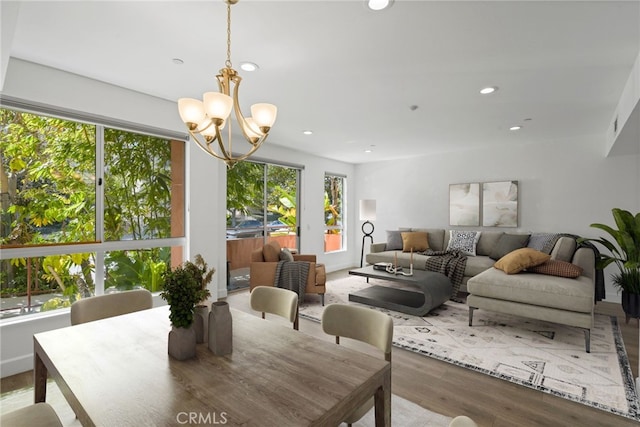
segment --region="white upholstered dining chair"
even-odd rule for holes
[[[340,337],[345,337],[366,343],[383,351],[385,360],[391,362],[391,355],[393,332],[393,322],[390,316],[376,310],[352,305],[338,304],[330,304],[324,310],[321,320],[323,331],[328,334],[336,337],[336,343],[340,344]],[[374,399],[372,398],[342,421],[350,426],[362,418],[374,405]]]
[[[0,426],[5,427],[64,427],[53,408],[48,403],[42,402],[23,407],[0,416]]]
[[[85,298],[75,301],[71,306],[71,324],[74,325],[93,321],[152,308],[153,304],[151,292],[145,289],[134,290]]]
[[[293,323],[293,329],[299,330],[298,303],[298,297],[297,293],[286,289],[268,286],[257,286],[251,290],[250,301],[252,309],[262,313],[262,318],[265,319],[265,313],[274,314],[283,317]]]

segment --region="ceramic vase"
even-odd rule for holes
[[[196,334],[193,327],[186,328],[180,327],[179,328],[173,327],[169,333],[168,344],[168,352],[170,356],[178,360],[186,360],[195,357],[196,353]]]
[[[640,294],[631,293],[623,290],[622,293],[622,304],[623,310],[626,315],[626,323],[628,323],[631,318],[640,318]]]
[[[211,312],[209,313],[208,336],[208,347],[213,353],[220,356],[232,353],[232,318],[228,303],[218,301],[211,304]]]
[[[198,344],[208,342],[209,306],[205,305],[199,305],[195,307],[194,314],[194,319],[193,323],[196,335],[196,341]]]

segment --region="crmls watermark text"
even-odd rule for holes
[[[176,420],[178,424],[185,425],[220,425],[227,424],[227,413],[225,412],[218,413],[214,412],[179,412],[176,416]]]

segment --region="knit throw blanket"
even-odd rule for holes
[[[456,298],[461,285],[462,285],[467,258],[465,254],[457,250],[447,251],[435,251],[429,249],[428,250],[420,253],[428,256],[426,263],[426,270],[443,274],[448,277],[452,284],[453,288],[453,292],[451,297],[452,301]]]
[[[300,304],[304,301],[306,285],[309,271],[309,263],[305,261],[279,261],[276,267],[274,286],[294,291],[298,294],[298,303]]]

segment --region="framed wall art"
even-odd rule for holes
[[[455,226],[480,226],[480,183],[463,183],[461,184],[450,184],[449,188],[450,212],[450,225]]]
[[[489,227],[518,227],[518,181],[502,181],[500,182],[488,182],[482,183],[482,225]]]

